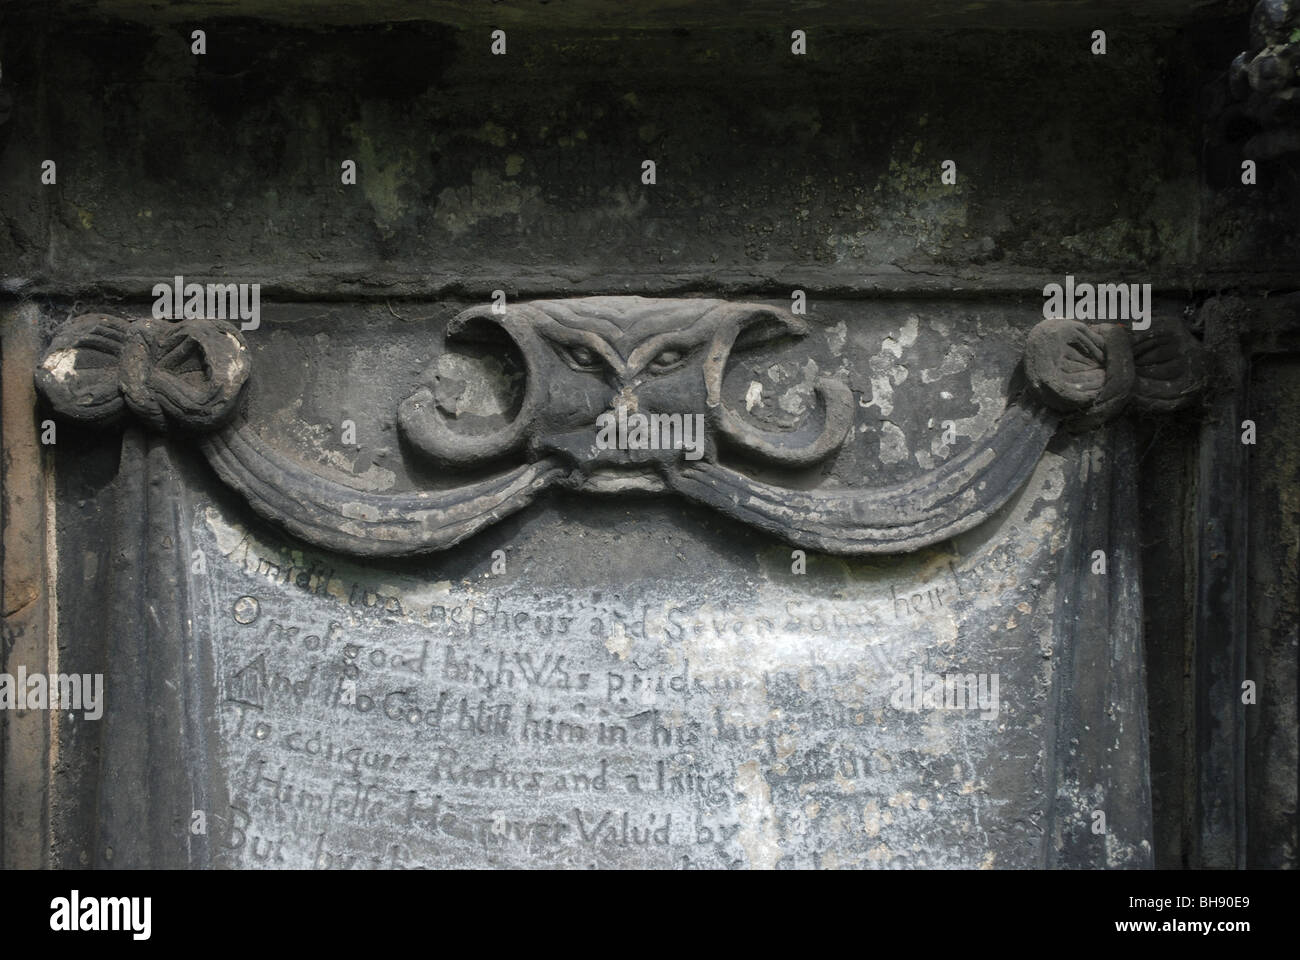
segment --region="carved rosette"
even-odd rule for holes
[[[467,432],[429,386],[418,386],[393,412],[412,449],[446,470],[501,466],[495,475],[446,489],[385,493],[363,490],[274,450],[235,411],[251,365],[247,348],[235,327],[216,321],[134,321],[102,314],[78,317],[59,330],[36,372],[38,386],[57,413],[90,423],[111,424],[128,410],[151,427],[204,433],[199,446],[218,476],[262,515],[312,544],[362,556],[404,556],[446,549],[529,504],[552,485],[584,492],[675,492],[799,546],[847,555],[897,553],[932,545],[982,523],[1027,482],[1057,429],[1088,430],[1127,412],[1170,412],[1193,403],[1205,381],[1201,346],[1180,323],[1136,333],[1118,325],[1044,319],[1028,334],[1023,361],[1027,389],[1015,396],[987,436],[937,467],[902,483],[816,489],[793,477],[789,484],[760,479],[723,461],[729,451],[795,472],[825,462],[853,437],[853,396],[844,384],[822,375],[814,385],[818,402],[801,423],[786,431],[761,429],[724,401],[721,384],[733,348],[804,336],[806,325],[766,305],[709,300],[653,300],[637,297],[600,297],[515,304],[500,313],[476,306],[452,319],[445,337],[504,337],[524,359],[522,402],[508,422],[484,433]],[[620,404],[645,413],[702,412],[712,431],[701,459],[686,459],[680,449],[637,451],[597,449],[596,418]]]
[[[128,410],[158,432],[178,428],[199,432],[210,431],[230,421],[251,368],[247,346],[236,327],[223,322],[202,320],[167,321],[148,319],[133,321],[110,315],[91,314],[77,317],[59,329],[36,371],[37,387],[55,411],[64,417],[98,425],[115,424]]]

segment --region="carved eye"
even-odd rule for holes
[[[600,370],[603,365],[602,359],[598,353],[590,348],[582,345],[567,345],[559,348],[561,355],[571,367],[577,370],[590,372]]]
[[[680,365],[684,360],[686,355],[684,351],[673,349],[666,349],[654,358],[648,366],[650,371],[657,374],[666,372]]]

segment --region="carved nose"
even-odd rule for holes
[[[606,412],[617,417],[619,408],[623,408],[626,414],[638,412],[639,400],[632,384],[620,383],[618,389],[611,395]]]

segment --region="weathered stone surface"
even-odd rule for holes
[[[825,464],[854,437],[855,403],[846,368],[826,376],[809,356],[800,386],[777,401],[788,423],[775,429],[763,423],[763,381],[749,379],[742,409],[733,399],[743,354],[809,334],[808,324],[782,306],[689,298],[597,297],[470,308],[450,320],[420,385],[396,406],[396,424],[414,456],[434,463],[452,486],[393,495],[315,471],[266,442],[244,417],[229,425],[249,371],[247,348],[237,332],[225,322],[138,320],[89,315],[62,326],[35,375],[45,397],[63,415],[101,425],[128,408],[158,430],[171,420],[211,434],[200,445],[211,466],[256,512],[312,544],[360,556],[402,556],[444,550],[527,505],[549,487],[596,494],[676,492],[798,545],[838,554],[898,553],[935,545],[984,521],[1022,487],[1063,419],[1077,430],[1100,426],[1130,405],[1171,410],[1192,402],[1199,387],[1200,348],[1175,319],[1137,340],[1144,346],[1138,363],[1129,331],[1118,325],[1044,319],[1029,333],[1023,362],[1031,390],[1009,394],[997,422],[964,453],[901,483],[811,487],[807,477],[765,481],[746,462],[793,472]],[[495,341],[502,357],[518,358],[514,404],[481,406],[500,382],[464,382],[467,358],[456,355],[454,341],[473,337]],[[455,483],[456,471],[491,470],[491,477]],[[943,446],[956,440],[956,421],[943,422]],[[1139,368],[1146,389],[1133,395]]]
[[[214,471],[181,439],[168,448],[128,431],[121,475],[121,528],[134,553],[136,599],[114,599],[125,625],[141,601],[159,621],[125,629],[119,640],[139,651],[161,643],[190,663],[185,684],[166,693],[180,727],[163,731],[143,704],[167,684],[166,658],[141,679],[123,675],[144,653],[109,658],[109,689],[139,686],[141,705],[120,707],[104,736],[124,767],[99,798],[104,865],[361,866],[1143,866],[1152,856],[1131,510],[1131,442],[1122,424],[1050,439],[1061,414],[1044,414],[1047,430],[1028,452],[993,442],[1021,397],[1020,352],[1042,327],[1031,310],[992,315],[898,306],[863,319],[854,303],[817,304],[801,337],[756,337],[732,352],[703,349],[717,371],[690,364],[689,329],[704,346],[731,341],[751,317],[771,322],[776,305],[608,298],[517,308],[500,316],[543,386],[534,409],[507,396],[533,389],[501,371],[502,349],[452,359],[436,324],[388,319],[362,337],[296,308],[272,307],[246,342],[253,360],[239,423],[200,440]],[[793,553],[761,522],[754,531],[658,491],[575,481],[424,560],[373,559],[364,528],[336,541],[288,521],[289,538],[251,513],[208,445],[245,434],[293,470],[259,475],[257,493],[277,523],[301,514],[294,501],[320,503],[326,481],[361,497],[455,496],[508,470],[507,450],[449,449],[435,466],[402,440],[404,401],[419,383],[450,421],[480,415],[490,436],[529,416],[516,456],[558,457],[548,437],[594,432],[593,411],[663,393],[643,410],[707,404],[709,379],[741,425],[774,438],[819,435],[828,380],[846,392],[850,419],[819,463],[795,468],[711,452],[701,463],[756,485],[780,484],[789,510],[821,490],[830,504],[856,490],[893,489],[875,508],[904,514],[952,483],[944,465],[987,461],[990,485],[1008,459],[1027,475],[984,513],[970,515],[955,483],[923,512],[971,522],[926,544],[899,539],[886,556],[869,559]],[[570,337],[605,333],[563,364],[529,337],[560,316]],[[187,837],[183,806],[197,789],[219,827],[199,846]],[[133,774],[132,736],[155,737],[177,766]],[[580,479],[623,462],[615,456],[563,462]],[[131,838],[132,811],[171,825]],[[951,337],[959,313],[984,354]],[[635,357],[667,371],[646,381],[642,366],[613,369]],[[343,421],[354,420],[358,446],[338,443]],[[601,371],[569,366],[611,350]],[[570,389],[591,396],[590,410],[564,403]],[[449,317],[452,330],[481,315],[474,308]],[[1111,557],[1106,575],[1095,575],[1095,549]],[[1157,330],[1182,324],[1162,305]],[[1105,835],[1091,830],[1097,810],[1110,819]],[[678,450],[655,461],[670,478]],[[556,363],[585,387],[563,386]]]
[[[126,409],[156,430],[167,430],[170,423],[194,430],[210,430],[230,419],[249,372],[248,352],[240,332],[227,323],[206,320],[166,321],[151,318],[133,319],[107,315],[86,315],[61,326],[35,373],[42,394],[56,412],[66,417],[106,425],[116,422]]]
[[[1290,426],[1300,335],[1293,269],[1300,244],[1290,0],[938,4],[925,13],[893,0],[717,5],[656,0],[531,3],[253,0],[237,19],[218,1],[18,0],[0,5],[0,290],[3,305],[3,666],[109,674],[105,717],[1,713],[0,866],[908,866],[1294,866],[1295,448]],[[655,371],[691,379],[691,391],[660,391],[616,344],[626,330],[528,353],[508,337],[442,339],[500,290],[553,320],[593,322],[622,295],[687,299],[649,311],[696,320],[710,306],[776,311],[712,367],[656,344]],[[618,392],[650,407],[704,395],[708,455],[683,465],[589,449],[590,415]],[[233,340],[216,328],[150,324],[148,291],[181,273],[197,281],[261,283],[265,324]],[[1156,324],[1144,334],[1071,325],[1038,328],[1045,281],[1152,282]],[[896,675],[999,675],[999,711],[899,709]],[[432,537],[384,537],[430,504],[440,520]],[[489,56],[488,30],[507,29],[510,56]],[[794,27],[808,29],[808,55],[790,56]],[[789,316],[794,289],[808,294],[809,317]],[[208,54],[189,53],[195,27],[207,29]],[[357,161],[357,184],[340,183],[342,160]],[[1240,442],[1249,417],[1260,446]]]
[[[556,504],[549,516],[522,519],[478,549],[506,549],[506,574],[491,577],[486,554],[467,576],[358,567],[260,533],[199,499],[187,545],[213,556],[211,583],[197,593],[196,630],[211,643],[221,687],[221,764],[230,798],[232,834],[219,860],[241,866],[801,866],[1043,866],[1057,859],[1049,823],[1058,792],[1052,763],[1059,692],[1052,631],[1064,527],[1079,516],[1082,447],[1046,459],[1023,496],[1004,516],[946,548],[886,566],[813,558],[809,578],[790,575],[789,552],[724,525],[725,541],[703,535],[701,514],[653,505]],[[997,708],[909,712],[890,702],[913,672],[997,676]],[[1122,827],[1096,839],[1088,863],[1139,866],[1151,857],[1146,836]],[[1105,749],[1140,752],[1140,686],[1113,691],[1112,706],[1130,719],[1126,739]],[[1060,818],[1087,831],[1088,797],[1081,795]],[[1133,826],[1150,813],[1111,804],[1113,822]]]
[[[1179,38],[1167,27],[1115,30],[1106,57],[1092,56],[1086,29],[1059,23],[1046,30],[972,32],[946,20],[906,35],[827,25],[816,30],[807,56],[790,56],[788,23],[638,34],[546,27],[558,4],[549,4],[501,57],[490,56],[488,31],[422,22],[327,28],[232,20],[209,22],[209,53],[189,53],[190,22],[110,22],[89,33],[77,15],[25,25],[16,12],[5,42],[5,81],[18,99],[0,169],[10,187],[1,239],[9,290],[135,297],[174,273],[263,282],[267,297],[483,296],[502,286],[516,299],[580,293],[750,292],[755,289],[1002,291],[1041,287],[1044,271],[1145,273],[1167,291],[1230,267],[1264,274],[1286,270],[1299,249],[1284,216],[1266,242],[1248,227],[1279,201],[1229,195],[1202,222],[1197,211],[1199,134],[1164,98],[1202,83],[1201,57],[1222,74],[1229,59],[1200,52],[1214,23]],[[41,186],[38,171],[47,157],[61,163],[58,189]],[[654,187],[639,182],[645,159],[659,163]],[[340,183],[340,163],[357,162],[356,186]],[[957,184],[940,183],[941,163],[957,163]],[[202,144],[202,149],[159,149],[158,144]]]
[[[0,514],[3,520],[0,554],[0,671],[11,672],[20,664],[37,673],[57,664],[57,646],[50,641],[58,619],[50,555],[54,505],[47,474],[40,461],[40,426],[36,411],[36,386],[25,370],[39,358],[41,347],[39,310],[30,305],[0,312],[0,388],[2,454],[0,461]],[[49,817],[51,785],[49,755],[57,750],[58,730],[41,712],[29,712],[18,718],[5,710],[0,735],[0,864],[31,869],[49,864],[49,849],[45,827]]]

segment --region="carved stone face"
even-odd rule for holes
[[[417,389],[398,406],[397,422],[416,454],[454,471],[480,467],[486,477],[404,493],[374,493],[315,470],[269,447],[236,413],[240,394],[251,369],[246,346],[235,329],[219,322],[187,321],[175,325],[90,314],[73,320],[56,335],[36,374],[37,385],[58,414],[98,424],[110,423],[128,410],[156,428],[198,432],[202,450],[219,477],[244,496],[255,511],[313,544],[363,556],[403,556],[445,549],[526,506],[542,491],[557,485],[584,492],[670,491],[798,545],[839,554],[897,553],[930,545],[979,524],[1024,485],[1059,424],[1086,430],[1133,406],[1142,412],[1168,411],[1195,401],[1203,376],[1200,348],[1180,323],[1139,335],[1111,326],[1088,327],[1076,321],[1044,320],[1027,336],[1024,364],[1029,390],[1011,400],[989,435],[920,476],[897,483],[818,487],[759,479],[747,467],[754,460],[786,468],[810,467],[827,459],[844,444],[852,426],[854,401],[848,386],[824,376],[815,382],[816,408],[793,430],[766,430],[728,407],[721,386],[732,349],[805,334],[805,324],[779,307],[701,299],[654,300],[637,297],[600,297],[471,308],[448,323],[447,341],[486,339],[514,354],[523,369],[523,389],[507,420],[476,427],[438,395],[436,379]],[[699,416],[707,428],[700,459],[687,458],[685,449],[610,449],[598,443],[602,414]],[[742,455],[734,466],[719,460],[727,449]]]
[[[507,338],[523,359],[525,384],[517,412],[509,425],[487,433],[474,433],[441,405],[430,386],[415,391],[399,408],[399,422],[410,444],[443,466],[464,469],[515,453],[533,461],[554,457],[568,470],[567,486],[591,492],[668,490],[666,475],[678,468],[685,455],[682,449],[604,449],[596,443],[602,415],[674,415],[704,422],[704,458],[717,459],[719,440],[753,456],[780,464],[805,465],[827,457],[844,441],[853,411],[847,390],[829,381],[817,386],[823,414],[801,430],[772,435],[724,408],[721,381],[732,349],[806,333],[799,319],[767,306],[711,300],[655,300],[639,297],[601,297],[570,300],[537,301],[495,309],[485,306],[463,312],[448,325],[447,341]]]

